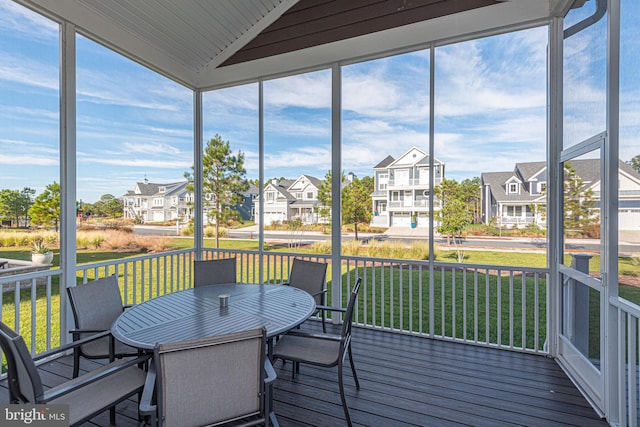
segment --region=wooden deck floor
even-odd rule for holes
[[[353,329],[353,352],[362,389],[356,391],[349,369],[346,378],[346,392],[352,420],[356,426],[457,426],[462,425],[485,426],[606,426],[553,360],[543,357],[358,328]],[[338,391],[336,369],[323,369],[303,365],[299,376],[291,381],[290,364],[277,363],[278,379],[275,386],[275,410],[281,426],[343,426],[344,419]],[[55,385],[71,374],[71,358],[63,358],[42,367],[43,382],[48,386]],[[137,404],[130,400],[118,405],[117,426],[137,426]],[[109,426],[107,411],[85,425]],[[1,382],[0,402],[7,403],[6,382]],[[93,362],[86,362],[85,367],[90,369]]]

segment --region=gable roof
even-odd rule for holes
[[[133,190],[128,190],[125,196],[153,196],[160,193],[159,192],[160,187],[166,187],[166,190],[163,196],[181,186],[186,187],[187,181],[176,182],[172,183],[151,183],[147,181],[142,182],[136,182],[136,188]]]
[[[373,169],[378,169],[385,168],[389,165],[393,163],[396,160],[391,156],[389,155],[379,163],[373,167],[375,168]]]

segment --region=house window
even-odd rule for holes
[[[275,200],[275,192],[267,192],[266,195],[266,201],[271,201],[271,202]]]
[[[511,194],[518,194],[519,192],[519,187],[517,183],[509,183],[508,186],[508,193]]]
[[[391,200],[394,201],[399,201],[400,199],[400,193],[396,191],[395,191],[391,193]]]
[[[153,201],[153,206],[160,207],[164,206],[164,199],[162,198],[154,198]]]
[[[514,217],[521,217],[522,215],[522,206],[504,206],[503,209],[503,216]]]
[[[546,192],[546,183],[539,183],[539,192],[542,193]]]
[[[379,190],[383,191],[387,189],[387,183],[380,183],[379,186]]]
[[[306,195],[306,199],[310,200],[314,199],[314,193],[312,192],[307,192]]]
[[[302,200],[302,192],[296,192],[294,196],[295,196],[296,199],[301,200]]]

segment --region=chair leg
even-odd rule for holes
[[[346,400],[344,391],[343,374],[343,364],[341,360],[338,365],[338,371],[339,387],[341,400],[345,416],[345,418],[348,427],[352,427],[352,424]]]
[[[348,350],[348,354],[351,368],[353,376],[355,381],[356,387],[356,389],[360,390],[359,382],[356,371],[352,354],[351,345],[349,344]]]
[[[79,374],[80,356],[80,352],[79,348],[75,347],[74,349],[73,356],[73,378],[77,378]]]
[[[326,312],[325,310],[321,310],[322,312],[322,323],[323,333],[326,333]]]
[[[116,410],[115,406],[113,406],[109,409],[110,415],[110,423],[111,425],[115,425],[116,423]]]

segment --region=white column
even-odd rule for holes
[[[332,204],[331,208],[332,228],[332,234],[331,238],[332,246],[332,252],[331,256],[332,262],[332,306],[341,306],[342,285],[341,262],[341,169],[341,66],[337,63],[332,66],[332,106],[331,110],[332,122],[332,163],[331,167],[332,181]],[[334,321],[334,313],[332,313],[330,318]],[[339,314],[337,314],[335,319],[339,319]]]
[[[61,337],[61,345],[70,341],[70,336],[66,333],[74,323],[65,288],[76,285],[76,187],[77,183],[76,164],[76,51],[75,26],[65,22],[60,26],[60,186],[61,190],[60,199],[60,268],[62,272],[60,280],[60,293],[62,300],[60,317]]]
[[[264,269],[263,265],[264,261],[264,199],[264,190],[265,186],[264,177],[264,94],[263,81],[259,81],[258,88],[259,118],[258,116],[259,136],[259,191],[258,195],[259,199],[259,212],[257,213],[259,217],[259,271],[259,283],[264,283]]]
[[[194,168],[193,172],[194,184],[194,237],[195,259],[202,260],[203,236],[203,164],[203,118],[202,91],[196,89],[193,94],[194,125]]]
[[[611,425],[619,424],[627,402],[620,402],[618,371],[620,367],[618,335],[619,321],[616,308],[609,303],[610,299],[618,297],[618,258],[619,248],[618,244],[619,230],[618,216],[619,146],[619,99],[620,45],[620,0],[608,0],[607,57],[607,137],[605,142],[602,159],[604,163],[601,185],[601,254],[601,271],[607,272],[603,278],[604,289],[603,310],[602,317],[605,321],[604,350],[604,401],[607,420]],[[630,406],[636,403],[630,402]]]
[[[562,149],[563,127],[563,113],[562,109],[563,87],[563,18],[555,18],[550,22],[549,31],[549,55],[548,100],[549,107],[548,114],[547,185],[547,228],[548,258],[547,262],[550,270],[548,284],[547,300],[548,314],[548,335],[547,342],[549,354],[553,356],[557,356],[558,342],[561,326],[559,321],[561,312],[560,302],[562,294],[561,277],[558,271],[558,265],[563,259],[563,237],[561,233],[563,186],[559,163],[560,155]]]

